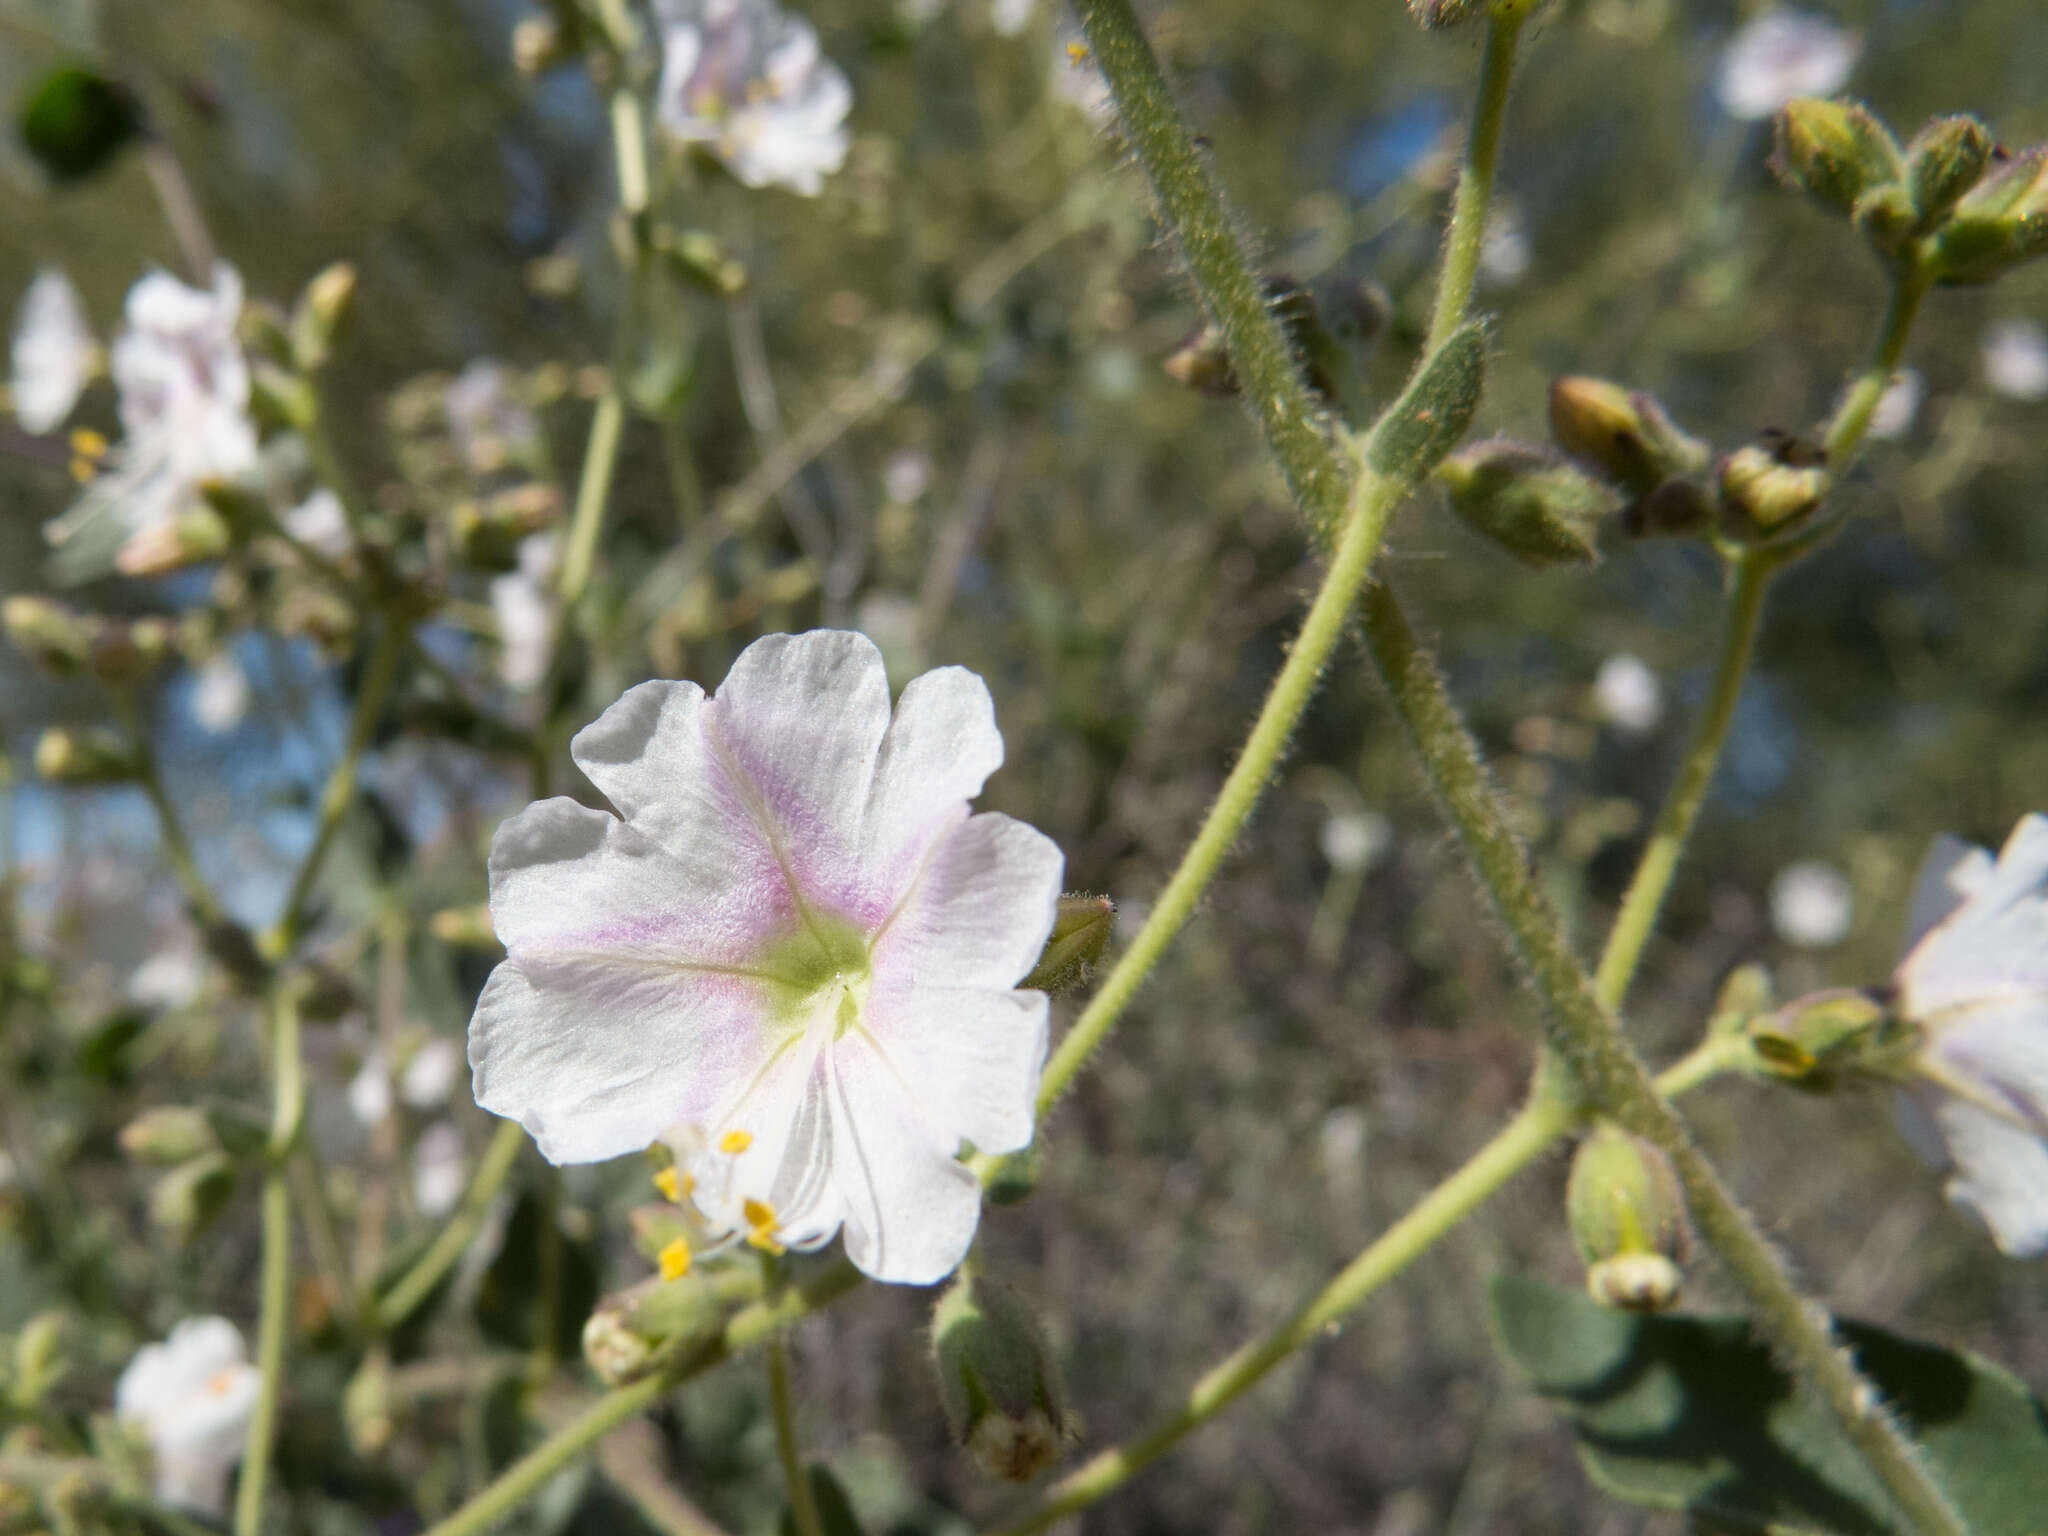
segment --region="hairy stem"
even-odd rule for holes
[[[798,1536],[823,1536],[821,1520],[804,1465],[791,1390],[791,1372],[786,1337],[778,1332],[768,1344],[768,1379],[778,1458],[789,1492],[791,1517]]]
[[[369,1310],[368,1325],[376,1333],[388,1332],[403,1323],[426,1298],[462,1255],[509,1176],[527,1139],[524,1129],[517,1121],[501,1121],[458,1207],[427,1249]]]
[[[260,1381],[256,1404],[248,1426],[234,1513],[234,1536],[260,1536],[264,1495],[285,1367],[291,1270],[291,1202],[288,1170],[303,1116],[304,1093],[297,998],[281,987],[274,997],[271,1040],[274,1104],[262,1194],[263,1236],[259,1325],[256,1358]]]
[[[1489,215],[1509,90],[1526,11],[1491,15],[1473,120],[1457,188],[1436,299],[1424,355],[1434,351],[1463,323],[1475,283]]]
[[[1916,269],[1896,277],[1870,365],[1855,380],[1825,432],[1824,441],[1831,476],[1838,480],[1853,462],[1865,436],[1875,408],[1899,366],[1908,337],[1930,285],[1930,279]]]

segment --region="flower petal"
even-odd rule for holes
[[[700,1206],[708,1217],[742,1233],[750,1225],[744,1206],[750,1200],[765,1203],[775,1213],[775,1238],[788,1247],[803,1249],[826,1243],[838,1230],[842,1219],[841,1199],[833,1174],[832,1105],[828,1071],[818,1041],[808,1038],[791,1041],[738,1099],[707,1120],[697,1181]],[[748,1144],[736,1154],[721,1150],[724,1136],[744,1131]]]
[[[2028,1259],[2048,1255],[2048,1144],[2042,1137],[1971,1103],[1924,1088],[1916,1090],[1933,1115],[1957,1170],[1947,1186],[1950,1199],[1974,1211],[1986,1224],[2003,1253]]]
[[[470,1028],[469,1053],[475,1098],[485,1110],[521,1121],[551,1163],[593,1162],[643,1149],[678,1121],[708,1120],[740,1092],[772,1054],[773,1040],[764,1025],[759,983],[726,975],[598,959],[514,959],[500,963],[479,998]]]
[[[980,677],[961,667],[944,667],[914,678],[904,689],[879,751],[863,817],[861,862],[874,881],[890,891],[892,907],[906,890],[933,844],[968,818],[967,805],[1004,760],[1004,748],[988,689]]]
[[[973,816],[935,847],[914,887],[891,917],[872,954],[877,989],[900,991],[933,986],[1008,990],[1034,966],[1053,927],[1063,870],[1063,855],[1055,843],[1028,825],[995,812]]]
[[[1933,840],[1916,876],[1909,901],[1907,924],[1901,951],[1910,951],[1927,933],[1957,910],[1990,874],[1994,862],[1989,852],[1953,835],[1943,832]]]
[[[2001,850],[1996,863],[1962,906],[1928,932],[1897,970],[1902,1010],[1907,1017],[1927,1024],[1943,1010],[1977,1002],[1999,994],[2048,992],[2048,817],[2029,815],[2021,820]]]
[[[1048,1045],[1050,1003],[1044,992],[922,986],[904,993],[872,996],[863,1017],[863,1028],[933,1127],[974,1143],[978,1150],[993,1153],[1011,1152],[1030,1144],[1034,1129],[1034,1100]]]
[[[972,1172],[952,1157],[898,1077],[873,1050],[842,1043],[829,1054],[834,1102],[831,1119],[834,1175],[845,1210],[845,1245],[848,1258],[866,1275],[885,1282],[921,1285],[936,1283],[957,1267],[969,1250],[979,1218],[982,1191]]]

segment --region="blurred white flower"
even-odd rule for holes
[[[820,193],[824,176],[840,169],[851,141],[844,122],[854,98],[844,73],[820,53],[816,32],[808,21],[787,14],[772,0],[655,0],[663,51],[663,67],[656,98],[657,119],[666,130],[685,143],[705,144],[747,186],[782,185],[806,196]]]
[[[1911,1086],[1900,1096],[1901,1129],[1937,1165],[1954,1165],[1946,1193],[1984,1220],[2002,1251],[2021,1258],[2048,1255],[2048,817],[2029,815],[2021,820],[1994,861],[1989,853],[1947,835],[1937,839],[1921,869],[1910,905],[1906,954],[1894,976],[1896,1012],[1924,1036]]]
[[[1487,221],[1482,238],[1479,259],[1479,275],[1487,285],[1499,288],[1511,287],[1527,274],[1532,262],[1533,254],[1525,223],[1518,210],[1504,203],[1497,203]]]
[[[17,312],[11,347],[11,388],[15,417],[25,431],[41,435],[55,430],[68,417],[96,367],[97,345],[76,289],[61,269],[41,268],[25,292]]]
[[[918,448],[903,448],[891,454],[883,465],[883,484],[888,499],[894,502],[908,504],[920,500],[929,488],[933,472],[933,463],[930,454]]]
[[[1393,827],[1386,817],[1368,810],[1336,812],[1326,819],[1320,831],[1319,844],[1325,859],[1337,870],[1351,872],[1367,870],[1380,860],[1393,845]]]
[[[1594,701],[1599,716],[1624,735],[1643,736],[1654,730],[1662,717],[1663,701],[1662,687],[1655,673],[1639,658],[1629,653],[1619,653],[1605,659],[1598,670],[1594,684]]]
[[[190,699],[193,716],[205,732],[218,735],[233,730],[245,717],[252,694],[246,672],[232,651],[223,650],[210,659],[199,669],[192,686]]]
[[[171,1011],[190,1004],[198,994],[204,979],[204,961],[194,934],[182,924],[173,936],[152,953],[131,973],[125,991],[130,1002],[143,1009]]]
[[[104,520],[123,538],[163,524],[194,504],[203,481],[242,475],[257,463],[257,437],[248,413],[251,374],[235,334],[243,303],[243,285],[235,268],[219,263],[210,290],[195,289],[158,270],[131,287],[125,304],[126,328],[111,346],[110,363],[125,438],[78,504],[46,529],[51,544],[61,547]]]
[[[216,1517],[225,1513],[228,1475],[241,1456],[248,1423],[255,1409],[261,1374],[248,1362],[243,1337],[231,1321],[215,1315],[180,1321],[165,1342],[143,1346],[117,1381],[115,1417],[138,1428],[153,1450],[155,1496],[164,1503]]]
[[[980,1186],[957,1155],[965,1141],[994,1154],[1027,1146],[1049,1024],[1045,994],[1017,989],[1051,932],[1063,863],[1058,847],[1034,829],[1000,814],[970,815],[969,802],[1004,757],[987,688],[973,673],[949,666],[912,680],[892,714],[882,658],[869,639],[848,631],[768,636],[747,647],[713,697],[687,681],[635,686],[572,741],[572,757],[620,815],[559,798],[538,802],[500,826],[490,857],[490,910],[508,953],[480,996],[469,1034],[476,1101],[487,1110],[520,1119],[553,1163],[605,1160],[666,1139],[683,1152],[691,1197],[706,1216],[767,1249],[818,1247],[843,1227],[850,1260],[877,1280],[931,1284],[959,1264],[979,1222]]]
[[[443,399],[452,438],[467,467],[476,475],[489,475],[534,455],[540,442],[540,426],[532,410],[516,393],[510,371],[495,359],[474,359],[450,383]]]
[[[1762,14],[1739,29],[1721,55],[1716,92],[1725,111],[1741,120],[1765,119],[1796,98],[1830,96],[1844,87],[1861,51],[1861,37],[1814,14],[1792,9],[1776,9]]]
[[[1981,344],[1981,363],[1989,387],[1999,395],[2029,403],[2048,400],[2048,329],[2036,321],[2017,317],[1998,320],[1986,329]]]
[[[427,1127],[420,1136],[413,1152],[413,1189],[415,1202],[421,1215],[430,1219],[446,1215],[458,1205],[467,1186],[468,1170],[463,1138],[459,1129],[452,1121],[440,1120]]]
[[[553,588],[559,559],[559,537],[552,530],[527,536],[518,549],[518,570],[491,579],[490,601],[497,624],[501,647],[499,672],[507,684],[518,691],[530,691],[543,682],[551,650],[557,607]]]
[[[405,1104],[416,1109],[428,1109],[440,1106],[448,1100],[466,1064],[461,1044],[446,1037],[435,1037],[422,1044],[412,1055],[400,1077],[399,1092]]]
[[[393,1109],[393,1087],[389,1066],[381,1052],[372,1050],[366,1057],[345,1090],[345,1099],[351,1115],[363,1126],[373,1129],[388,1118]]]
[[[344,507],[333,490],[322,487],[312,492],[304,501],[284,513],[282,519],[285,529],[294,539],[331,559],[338,559],[347,555],[354,546]]]
[[[1924,378],[1917,369],[1904,368],[1895,375],[1876,403],[1867,430],[1870,438],[1880,440],[1894,440],[1904,436],[1912,427],[1925,396]]]
[[[989,0],[989,11],[992,28],[1000,35],[1012,38],[1022,33],[1029,24],[1036,5],[1036,0]]]
[[[1772,881],[1769,906],[1773,928],[1784,942],[1803,948],[1829,948],[1842,942],[1851,930],[1854,918],[1854,898],[1848,881],[1840,871],[1821,861],[1805,860],[1784,867]]]

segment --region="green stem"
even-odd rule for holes
[[[768,1378],[778,1457],[789,1492],[790,1509],[797,1536],[824,1536],[818,1508],[806,1473],[795,1418],[787,1343],[783,1334],[777,1333],[768,1344]]]
[[[277,923],[267,939],[266,950],[273,959],[287,955],[296,941],[316,880],[346,811],[352,803],[361,762],[396,679],[399,661],[409,645],[410,623],[394,614],[387,613],[359,690],[342,756],[331,772],[322,793],[314,842],[300,865]]]
[[[508,1517],[552,1476],[594,1449],[608,1433],[651,1406],[685,1380],[774,1335],[796,1319],[824,1307],[857,1286],[863,1277],[843,1260],[773,1298],[746,1307],[732,1318],[720,1339],[711,1346],[648,1377],[613,1390],[518,1461],[459,1509],[427,1530],[421,1536],[477,1536]]]
[[[135,751],[140,783],[156,816],[162,848],[174,874],[203,925],[211,927],[221,922],[224,915],[203,877],[181,819],[161,779],[149,740],[141,725],[140,714],[131,690],[122,685],[110,690],[114,706]]]
[[[1653,1082],[1657,1093],[1667,1100],[1675,1099],[1716,1077],[1730,1072],[1746,1070],[1757,1062],[1754,1051],[1746,1036],[1740,1033],[1723,1033],[1708,1036],[1688,1054],[1659,1073]]]
[[[1778,562],[1765,552],[1749,551],[1735,557],[1720,654],[1705,708],[1621,904],[1597,966],[1593,985],[1600,1002],[1608,1008],[1620,1008],[1653,930],[1713,778],[1753,656],[1768,586]]]
[[[1489,216],[1508,97],[1525,11],[1494,11],[1490,18],[1472,127],[1457,188],[1432,319],[1423,355],[1431,354],[1463,323],[1475,283]]]
[[[1361,469],[1356,485],[1356,497],[1329,567],[1291,651],[1273,683],[1241,753],[1197,833],[1152,910],[1047,1064],[1036,1102],[1040,1119],[1051,1109],[1121,1015],[1133,995],[1189,918],[1260,798],[1343,630],[1357,593],[1379,547],[1389,513],[1407,487]]]
[[[274,1082],[273,1122],[266,1158],[262,1200],[263,1226],[260,1314],[256,1359],[260,1380],[257,1402],[248,1426],[234,1513],[234,1536],[260,1536],[264,1495],[285,1365],[291,1269],[291,1203],[288,1170],[303,1116],[304,1093],[297,1000],[285,989],[275,996],[271,1047]]]
[[[429,1247],[371,1308],[368,1323],[374,1333],[386,1333],[402,1324],[430,1293],[461,1256],[509,1176],[527,1139],[522,1125],[508,1119],[499,1125],[457,1210],[436,1235]]]
[[[1839,406],[1823,438],[1831,477],[1838,480],[1852,463],[1862,443],[1877,404],[1899,366],[1908,336],[1932,281],[1916,269],[1896,278],[1870,365],[1860,374]]]

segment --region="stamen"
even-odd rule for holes
[[[751,1132],[741,1129],[733,1129],[724,1134],[719,1143],[719,1150],[723,1153],[736,1156],[745,1152],[751,1147],[754,1138]]]
[[[681,1177],[677,1168],[672,1165],[661,1169],[652,1176],[652,1181],[660,1193],[671,1202],[680,1202],[684,1193],[681,1183]]]
[[[749,1198],[743,1202],[742,1213],[750,1228],[745,1239],[749,1245],[770,1254],[779,1255],[786,1251],[785,1245],[778,1239],[779,1216],[774,1207],[765,1202]]]
[[[70,435],[70,445],[74,454],[84,459],[95,460],[105,456],[110,446],[104,435],[90,428],[77,428]]]
[[[693,1259],[691,1247],[685,1239],[678,1237],[663,1246],[658,1255],[660,1274],[663,1282],[670,1282],[680,1279],[689,1272]]]

